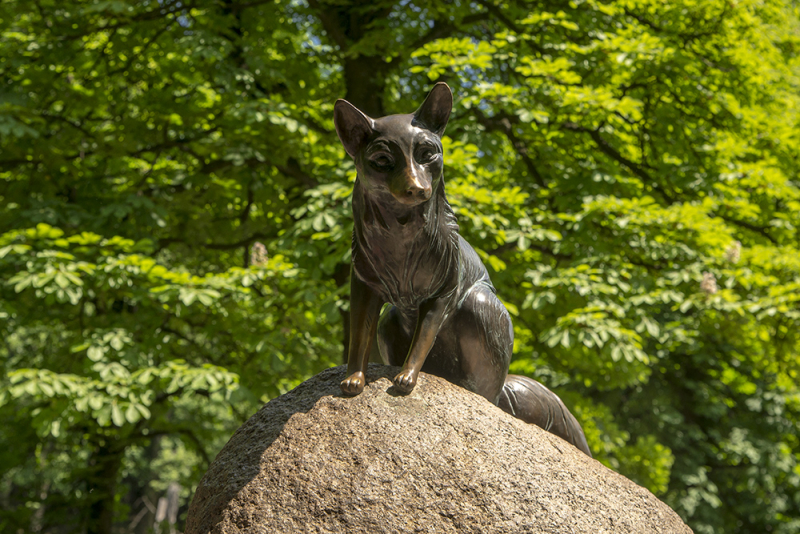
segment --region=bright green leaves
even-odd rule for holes
[[[631,478],[638,480],[645,487],[657,494],[664,494],[668,490],[672,467],[674,463],[674,457],[670,449],[659,442],[654,435],[639,436],[636,441],[622,448],[617,456],[622,459],[619,467],[620,471],[624,473]]]
[[[698,253],[710,256],[719,254],[733,242],[733,228],[726,227],[715,214],[718,204],[710,198],[689,203],[678,203],[663,207],[650,196],[629,199],[608,196],[584,197],[584,216],[598,218],[603,226],[611,227],[620,240],[636,250],[643,257],[655,262],[682,258],[689,259]]]
[[[120,353],[127,346],[132,345],[133,340],[129,333],[122,329],[112,329],[114,330],[104,332],[100,331],[93,332],[89,341],[71,348],[71,353],[79,353],[85,350],[88,358],[95,362],[103,361],[107,356],[116,353]]]
[[[599,458],[666,497],[698,532],[731,532],[752,521],[751,530],[778,529],[790,501],[773,498],[779,485],[797,502],[799,485],[786,475],[800,458],[775,452],[795,441],[798,411],[777,410],[773,395],[795,399],[800,348],[796,248],[799,140],[797,135],[798,81],[796,50],[781,43],[798,28],[796,12],[776,2],[730,5],[725,2],[580,2],[555,14],[543,5],[525,12],[504,4],[505,23],[499,26],[483,52],[492,58],[467,63],[477,50],[476,43],[448,39],[432,42],[415,54],[416,71],[448,77],[467,122],[452,134],[453,169],[448,168],[448,192],[469,241],[476,245],[500,293],[517,305],[515,359],[511,369],[580,390],[610,410],[591,409],[585,399],[575,399],[575,409]],[[753,449],[772,452],[764,456],[722,454],[735,427],[770,435],[780,446],[750,439]],[[735,502],[750,515],[719,513],[720,502]],[[748,475],[747,492],[761,502],[761,509],[738,496]],[[518,187],[520,202],[501,201],[499,193]],[[768,476],[767,455],[783,466]]]
[[[210,306],[214,301],[220,297],[220,293],[216,290],[210,289],[184,288],[179,288],[179,300],[188,306],[197,301],[203,305]]]
[[[349,186],[330,117],[334,100],[342,91],[339,71],[328,62],[329,45],[308,39],[315,31],[303,5],[260,4],[228,10],[223,6],[188,7],[177,3],[65,3],[57,5],[0,5],[0,75],[5,89],[0,101],[0,388],[5,403],[0,408],[0,450],[4,468],[0,486],[20,488],[0,518],[0,530],[38,530],[29,519],[36,509],[47,509],[46,526],[86,524],[89,509],[106,499],[118,522],[126,521],[125,489],[89,492],[87,469],[121,457],[125,468],[102,475],[111,488],[125,477],[144,491],[177,472],[186,491],[199,479],[204,463],[260,401],[281,393],[341,358],[341,292],[328,276],[346,257],[349,217],[349,187],[336,192],[337,215],[321,204],[313,217],[291,215],[306,203],[304,192],[335,178]],[[179,458],[162,451],[167,445],[190,452]],[[291,227],[309,222],[314,238]],[[167,467],[158,472],[150,455]],[[50,494],[38,485],[46,477]],[[142,464],[128,465],[138,453]],[[264,248],[254,255],[256,241]]]
[[[352,223],[351,202],[352,182],[347,179],[347,174],[343,172],[338,181],[320,185],[305,191],[303,195],[305,203],[292,211],[290,215],[298,220],[281,239],[282,244],[292,249],[292,258],[307,271],[313,279],[325,279],[344,263],[348,263],[350,256],[350,237],[352,233]],[[327,316],[334,320],[333,310],[321,295],[309,299],[318,299],[326,306]]]
[[[130,433],[136,430],[128,426],[151,419],[153,409],[164,410],[159,399],[168,396],[185,396],[218,394],[217,401],[228,396],[238,385],[238,376],[218,367],[206,365],[200,368],[192,368],[182,361],[176,360],[159,367],[147,367],[131,373],[118,363],[97,363],[92,366],[94,377],[55,373],[49,370],[23,369],[9,373],[7,384],[0,389],[0,398],[3,404],[11,402],[20,405],[34,404],[38,406],[34,411],[39,435],[45,437],[50,434],[57,438],[60,431],[69,430],[71,426],[85,424],[82,417],[89,417],[99,427],[117,426]]]
[[[225,272],[195,276],[183,269],[171,269],[148,256],[132,252],[139,248],[133,241],[118,238],[104,239],[85,233],[67,238],[57,229],[40,224],[36,229],[11,232],[0,236],[0,243],[6,243],[0,265],[5,272],[17,272],[0,289],[18,294],[12,325],[27,317],[62,317],[59,321],[76,319],[81,331],[60,330],[64,338],[55,345],[44,343],[37,350],[56,355],[47,368],[9,367],[8,382],[0,393],[4,403],[39,407],[34,410],[39,434],[57,437],[59,433],[90,421],[99,431],[112,425],[134,434],[141,431],[140,421],[151,420],[151,414],[164,414],[173,397],[192,398],[199,394],[218,404],[228,402],[230,392],[238,389],[238,375],[206,360],[219,358],[208,347],[228,346],[228,362],[265,351],[289,348],[302,353],[300,346],[321,345],[322,340],[309,337],[310,327],[296,330],[283,328],[272,334],[274,319],[258,310],[277,308],[297,317],[296,325],[317,323],[318,318],[306,311],[304,300],[296,301],[286,287],[297,279],[298,269],[278,253],[269,258],[268,251],[250,268],[232,267]],[[282,371],[295,362],[292,357],[282,357],[271,372]],[[58,339],[57,331],[38,327],[42,339]],[[50,298],[74,289],[75,299]],[[273,383],[275,389],[288,387],[292,380]],[[16,336],[37,331],[19,328]],[[41,313],[42,305],[49,306],[49,313]],[[194,326],[202,321],[206,324],[204,330]],[[240,345],[225,345],[234,338]],[[66,352],[64,342],[73,344]],[[259,379],[252,374],[250,383]]]
[[[434,41],[424,46],[413,53],[411,58],[429,57],[433,65],[427,67],[415,66],[411,68],[411,72],[416,73],[425,72],[430,80],[435,80],[447,72],[452,72],[460,75],[466,73],[465,71],[476,68],[488,68],[492,63],[494,54],[498,49],[494,45],[482,40],[473,40],[469,38],[447,38]]]
[[[699,532],[794,532],[799,491],[798,466],[800,287],[798,160],[798,26],[796,9],[776,1],[577,0],[569,4],[392,2],[363,6],[348,2],[209,4],[199,7],[109,2],[34,8],[25,3],[0,3],[0,74],[6,83],[0,110],[0,420],[0,459],[17,468],[1,482],[14,489],[10,530],[32,530],[31,514],[39,505],[68,524],[76,509],[89,510],[78,469],[110,457],[109,443],[125,451],[125,479],[162,489],[179,477],[188,492],[204,462],[258,402],[287,390],[312,373],[340,360],[352,222],[349,197],[355,173],[334,132],[331,116],[336,97],[391,114],[412,112],[434,80],[446,80],[456,101],[444,142],[446,190],[465,238],[476,248],[513,316],[516,344],[512,371],[537,377],[562,396],[583,425],[596,458],[658,493]],[[121,492],[108,498],[121,520],[128,502]],[[41,498],[43,486],[35,474],[45,474],[52,498]]]
[[[581,76],[571,70],[572,64],[567,58],[563,58],[552,59],[548,58],[540,59],[535,59],[531,57],[522,57],[520,60],[520,66],[517,67],[517,72],[526,78],[553,80],[558,84],[563,85],[579,84],[581,81]],[[536,80],[531,80],[527,82],[529,85],[538,86],[542,84],[542,81]],[[574,99],[574,96],[567,97],[565,94],[565,100]]]

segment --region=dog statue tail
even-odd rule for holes
[[[592,458],[582,427],[557,395],[537,381],[524,376],[509,374],[506,379],[499,399],[498,406],[508,413],[528,423],[536,425],[564,439]]]

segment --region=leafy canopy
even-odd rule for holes
[[[515,321],[516,345],[512,371],[536,377],[561,395],[582,423],[596,458],[657,493],[699,533],[795,532],[800,525],[800,394],[798,387],[800,256],[798,252],[799,81],[800,19],[796,5],[778,1],[677,0],[409,2],[161,1],[44,0],[0,5],[0,484],[0,529],[11,531],[142,532],[154,523],[144,506],[175,480],[183,484],[182,512],[206,464],[235,428],[264,401],[339,360],[347,342],[350,206],[354,170],[332,130],[332,103],[343,96],[372,116],[413,111],[434,81],[448,81],[457,98],[444,142],[447,190],[464,235],[480,253]]]

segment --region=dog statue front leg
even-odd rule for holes
[[[424,303],[420,309],[414,334],[409,351],[400,374],[395,377],[393,381],[396,388],[404,393],[409,393],[414,389],[418,376],[431,349],[442,325],[447,316],[449,305],[449,299],[441,298],[434,298]]]
[[[362,392],[366,383],[366,372],[372,343],[375,337],[381,307],[383,303],[379,297],[372,289],[359,279],[355,272],[351,268],[351,294],[350,311],[351,315],[350,336],[350,342],[348,352],[348,359],[347,378],[339,384],[343,392],[347,395],[357,395]]]

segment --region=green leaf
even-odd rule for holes
[[[125,411],[125,420],[130,423],[135,423],[141,419],[141,412],[137,408],[134,403],[130,403]]]
[[[87,357],[91,360],[97,362],[103,359],[104,355],[104,348],[99,346],[90,346],[87,350]]]
[[[121,350],[124,347],[124,343],[122,339],[119,335],[114,335],[116,336],[112,337],[109,343],[112,348],[117,351]]]
[[[97,394],[91,394],[88,399],[88,404],[91,409],[95,411],[98,411],[106,405],[103,397]]]
[[[111,405],[111,419],[114,424],[118,427],[122,427],[125,422],[125,418],[123,415],[122,411],[117,403],[113,402]]]

